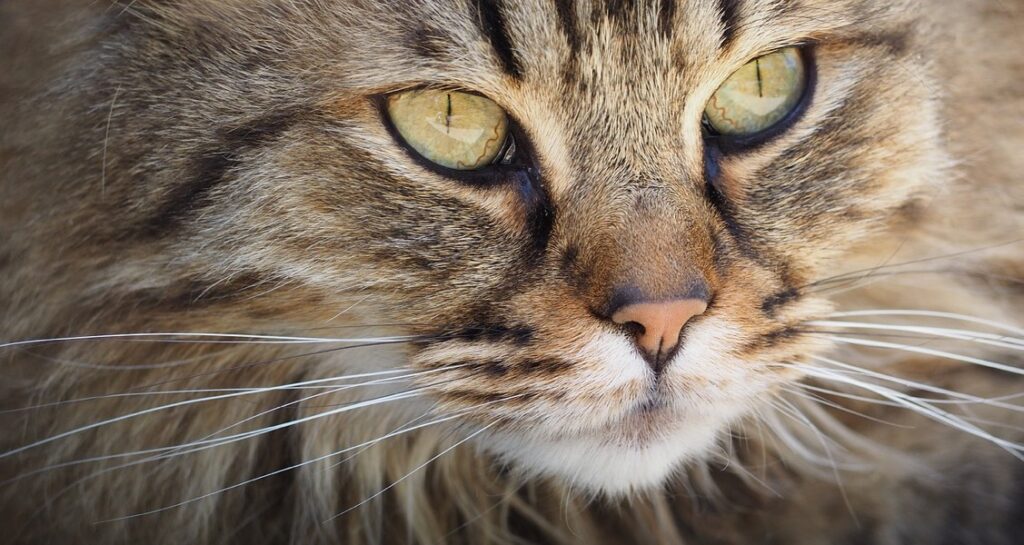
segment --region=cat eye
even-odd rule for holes
[[[445,168],[464,171],[478,170],[487,166],[507,162],[514,154],[514,144],[510,134],[508,117],[504,110],[493,101],[483,96],[466,92],[422,89],[399,92],[387,96],[385,106],[388,117],[401,139],[424,159]]]
[[[705,107],[705,124],[715,134],[723,137],[744,139],[760,135],[781,124],[797,110],[804,96],[808,79],[806,63],[800,50],[795,47],[789,47],[754,59],[732,74],[717,90]]]

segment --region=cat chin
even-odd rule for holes
[[[591,493],[613,497],[625,496],[661,486],[688,462],[700,460],[706,456],[715,444],[728,419],[723,414],[721,418],[706,418],[696,421],[691,420],[668,432],[643,442],[599,435],[565,438],[536,437],[499,434],[491,437],[486,447],[514,469],[530,478],[535,476],[555,478]]]

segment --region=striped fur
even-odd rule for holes
[[[1012,544],[1019,533],[1024,464],[991,445],[902,408],[831,396],[835,408],[784,397],[826,357],[990,399],[1021,393],[1019,378],[920,354],[850,347],[810,325],[839,309],[929,309],[1021,324],[1024,215],[1021,36],[1024,11],[1009,2],[814,0],[408,0],[197,0],[161,1],[13,0],[0,7],[0,45],[13,55],[1,61],[0,218],[0,339],[35,339],[109,333],[211,332],[368,340],[279,344],[94,340],[0,348],[3,451],[49,441],[0,458],[2,527],[18,543],[942,543]],[[495,183],[451,179],[423,168],[388,133],[378,104],[381,94],[422,85],[468,89],[491,97],[511,114],[533,166]],[[789,129],[757,148],[735,153],[703,145],[701,112],[720,82],[753,57],[794,44],[805,48],[816,72],[810,103]],[[620,327],[603,318],[624,282],[660,299],[710,293],[710,310],[685,328],[683,343],[657,382]],[[976,415],[996,423],[999,438],[1020,442],[1021,413],[982,404]],[[1019,365],[1022,351],[963,342],[951,345],[956,353]],[[259,429],[262,435],[187,454],[168,447]],[[353,388],[309,389],[339,375],[377,377],[396,376]],[[200,403],[182,389],[264,388]],[[825,440],[800,425],[803,413],[833,438]],[[92,396],[109,397],[27,410],[31,406]],[[832,462],[822,476],[813,456]],[[641,411],[654,388],[659,404]]]

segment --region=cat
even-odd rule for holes
[[[1022,385],[1024,245],[1024,62],[1024,5],[1008,0],[914,2],[871,0],[408,0],[132,0],[10,0],[0,5],[2,147],[0,151],[0,360],[3,364],[0,469],[4,540],[11,543],[806,544],[1013,544],[1024,529]]]

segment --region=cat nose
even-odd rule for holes
[[[678,343],[682,329],[692,318],[705,312],[707,308],[707,301],[699,298],[681,298],[667,301],[647,302],[630,302],[622,305],[611,313],[611,319],[614,323],[622,325],[633,325],[636,343],[656,374],[660,372]]]

